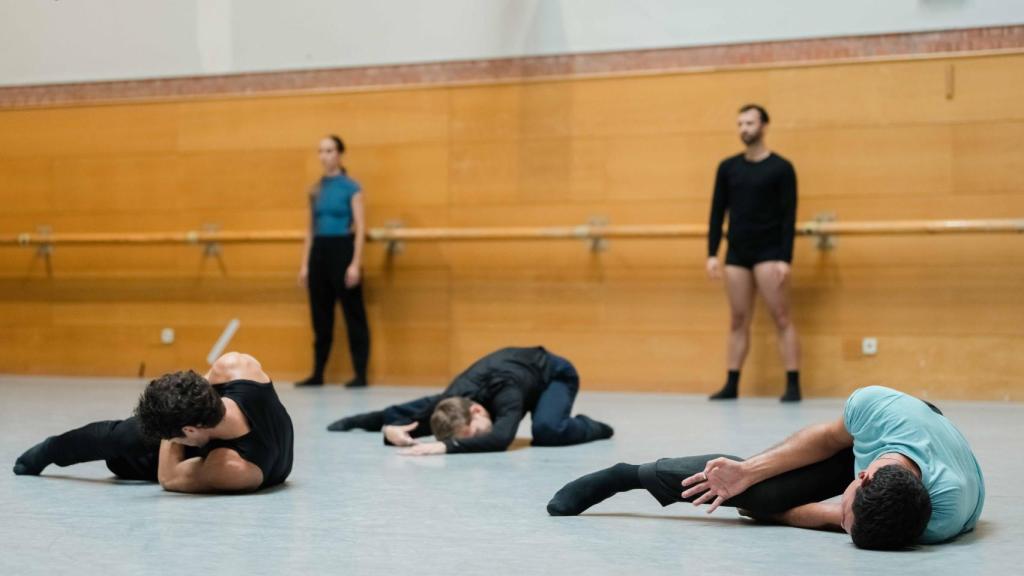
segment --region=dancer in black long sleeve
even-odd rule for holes
[[[725,159],[718,167],[709,222],[707,271],[712,280],[722,278],[722,272],[717,255],[725,218],[728,213],[728,247],[724,270],[725,283],[731,314],[731,322],[727,353],[728,373],[725,386],[712,396],[712,400],[737,398],[740,371],[748,351],[755,293],[760,292],[768,307],[777,329],[780,350],[787,373],[787,387],[781,401],[788,402],[801,400],[799,377],[800,347],[796,329],[790,316],[789,288],[797,203],[797,188],[795,170],[790,162],[767,148],[763,138],[769,122],[768,113],[760,106],[748,105],[741,108],[738,119],[739,134],[746,147],[743,153]]]
[[[505,348],[483,357],[454,379],[445,392],[389,407],[383,410],[343,418],[327,427],[332,431],[364,430],[383,431],[385,444],[406,447],[404,454],[415,455],[505,451],[514,439],[520,423],[528,411],[532,416],[533,445],[558,446],[577,444],[612,437],[613,428],[583,415],[570,416],[573,403],[579,388],[579,376],[570,362],[540,347],[527,348]],[[436,442],[420,443],[415,437],[435,435]]]

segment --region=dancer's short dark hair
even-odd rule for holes
[[[184,436],[183,427],[190,426],[210,428],[217,425],[224,418],[225,410],[223,402],[210,383],[203,376],[191,370],[166,374],[151,381],[139,399],[134,415],[139,419],[143,432],[148,436],[163,439],[178,438]]]
[[[739,113],[743,113],[752,110],[756,110],[759,114],[761,120],[764,125],[770,123],[770,118],[768,113],[765,108],[757,104],[751,103],[750,104],[746,104],[740,108]]]
[[[854,517],[851,534],[854,544],[861,548],[885,550],[901,549],[913,546],[925,529],[933,511],[928,492],[920,480],[907,468],[895,464],[878,468],[870,482],[858,488],[855,494],[852,509]]]

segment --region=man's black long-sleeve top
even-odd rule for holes
[[[447,453],[504,451],[514,440],[520,422],[535,406],[540,395],[550,380],[548,353],[543,347],[505,348],[483,357],[454,379],[443,393],[384,409],[384,425],[401,425],[417,421],[419,425],[410,433],[415,436],[431,435],[430,419],[438,402],[450,397],[464,397],[480,404],[489,411],[493,424],[492,431],[485,435],[462,439],[450,438],[445,441]]]
[[[728,238],[730,245],[748,247],[780,246],[781,255],[786,262],[792,261],[797,203],[797,182],[794,167],[788,160],[774,153],[759,162],[750,162],[742,153],[723,160],[718,167],[709,222],[708,243],[708,256],[716,256],[719,247],[726,211],[729,218]]]

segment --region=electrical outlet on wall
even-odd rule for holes
[[[862,339],[862,351],[863,355],[868,356],[873,356],[877,354],[878,350],[878,343],[877,338],[873,337],[866,337]]]
[[[173,328],[165,328],[161,330],[160,336],[161,342],[165,345],[169,345],[173,343],[175,339],[175,332]]]

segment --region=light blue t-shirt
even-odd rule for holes
[[[313,205],[314,230],[316,236],[346,236],[351,234],[352,216],[351,200],[353,196],[361,191],[360,185],[354,180],[343,174],[335,176],[321,178],[318,194]]]
[[[880,385],[857,389],[847,400],[844,412],[844,425],[854,439],[855,473],[859,474],[881,455],[887,453],[899,453],[914,461],[921,470],[923,484],[930,494],[933,515],[919,541],[928,544],[943,542],[973,529],[982,511],[985,493],[982,473],[966,439],[947,418],[934,412],[920,399]]]

